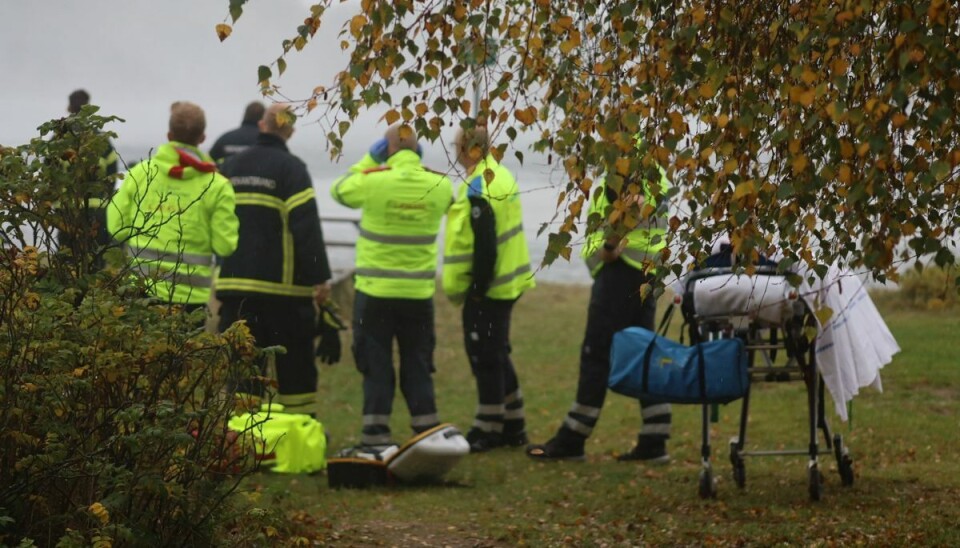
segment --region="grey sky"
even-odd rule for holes
[[[291,38],[309,12],[309,0],[250,0],[229,38],[221,44],[214,29],[218,23],[229,22],[228,0],[0,0],[0,121],[0,145],[21,145],[37,135],[36,127],[48,119],[66,116],[67,97],[74,89],[85,88],[103,113],[126,119],[110,128],[119,135],[114,143],[126,162],[136,161],[165,140],[170,103],[186,99],[200,104],[207,113],[207,141],[202,146],[206,151],[218,135],[239,125],[245,104],[260,98],[256,75],[258,65],[271,63],[280,53],[282,39]],[[307,98],[316,85],[329,85],[337,72],[345,67],[349,57],[340,49],[338,35],[344,22],[357,12],[360,2],[334,3],[313,41],[302,51],[291,56],[284,77],[274,80],[291,99]],[[336,167],[329,164],[324,131],[310,118],[300,121],[290,147],[309,164],[324,215],[347,215],[327,199],[329,181],[358,158],[386,130],[380,111],[362,114],[346,137],[344,157]],[[541,223],[552,219],[562,179],[551,184],[548,172],[558,169],[527,149],[526,163],[518,173],[535,262],[542,256],[546,235],[537,240],[534,233]],[[425,144],[425,162],[437,169],[451,169],[451,161],[440,144]],[[504,162],[515,171],[520,167],[509,150]],[[444,130],[444,142],[451,143],[455,129]],[[578,265],[572,278],[579,280],[585,271]]]
[[[301,0],[256,0],[249,2],[231,37],[221,44],[215,34],[215,25],[228,19],[228,0],[165,0],[161,2],[142,0],[3,0],[0,4],[0,74],[5,84],[0,90],[2,117],[0,144],[20,144],[37,134],[35,128],[45,120],[65,115],[68,93],[77,88],[85,88],[104,113],[117,115],[127,121],[112,128],[126,146],[149,146],[164,141],[169,104],[176,100],[192,100],[208,112],[208,147],[219,134],[240,124],[244,104],[260,97],[256,79],[256,66],[273,61],[281,51],[281,40],[291,37],[308,12],[309,1]],[[333,75],[347,63],[336,38],[345,17],[356,8],[350,5],[337,5],[330,11],[314,43],[291,58],[287,72],[277,81],[291,98],[305,98],[316,85],[329,83]],[[319,126],[304,123],[296,138],[298,148],[323,149],[324,141]],[[354,139],[365,142],[364,127],[380,133],[373,115],[357,124]]]

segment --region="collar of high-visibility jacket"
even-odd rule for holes
[[[404,149],[398,151],[388,158],[386,162],[386,165],[392,168],[406,168],[414,166],[422,166],[421,157],[414,151]]]

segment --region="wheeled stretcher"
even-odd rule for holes
[[[807,473],[810,499],[821,499],[823,480],[820,464],[821,447],[818,441],[818,430],[822,432],[827,450],[832,450],[843,486],[848,486],[854,483],[853,461],[839,434],[832,435],[825,416],[825,383],[817,363],[816,339],[817,323],[812,311],[775,265],[757,266],[754,275],[738,274],[728,267],[707,268],[691,272],[680,284],[678,299],[692,344],[721,338],[740,337],[745,343],[750,383],[742,400],[738,434],[729,441],[729,456],[736,485],[743,489],[746,484],[745,459],[749,457],[795,455],[808,455]],[[750,384],[758,382],[789,382],[802,380],[806,389],[808,426],[807,447],[798,449],[756,450],[748,448],[747,421],[750,405]],[[716,414],[716,405],[704,404],[702,408],[702,437],[699,494],[702,498],[716,497],[716,484],[711,459],[712,453],[709,424]]]

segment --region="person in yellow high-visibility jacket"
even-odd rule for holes
[[[659,181],[637,180],[643,187],[643,196],[632,196],[625,192],[618,192],[605,181],[593,195],[589,214],[607,220],[615,202],[632,203],[629,207],[637,217],[645,204],[656,206],[654,211],[623,238],[600,229],[589,236],[581,252],[594,278],[589,305],[587,323],[581,353],[576,399],[555,435],[547,443],[527,446],[527,456],[537,460],[584,460],[584,441],[590,436],[599,418],[605,398],[610,368],[610,351],[614,333],[631,326],[638,326],[653,330],[655,326],[656,298],[641,292],[643,286],[653,281],[652,270],[658,265],[660,252],[666,247],[667,207],[665,196],[670,183],[661,169]],[[666,445],[671,425],[671,408],[669,404],[640,401],[640,410],[642,425],[636,445],[617,459],[623,461],[642,461],[659,465],[669,461]],[[621,188],[626,189],[630,181],[624,180]]]
[[[462,130],[456,138],[455,147],[458,163],[466,169],[467,177],[448,216],[443,271],[443,289],[452,301],[463,306],[462,318],[465,347],[477,385],[479,402],[472,427],[466,436],[473,452],[482,452],[501,446],[522,446],[527,444],[522,394],[511,356],[509,333],[512,308],[524,291],[535,285],[531,270],[528,247],[522,224],[522,213],[518,185],[512,174],[489,153],[490,143],[486,127]]]
[[[412,430],[418,433],[439,425],[432,375],[435,341],[433,301],[437,263],[437,239],[441,221],[452,202],[452,184],[446,176],[428,170],[422,165],[415,131],[408,126],[392,126],[359,162],[351,167],[348,174],[338,179],[331,188],[331,196],[344,206],[361,209],[360,232],[356,248],[355,299],[353,322],[353,351],[357,367],[362,374],[364,399],[361,445],[376,446],[393,443],[389,422],[397,377],[393,367],[393,340],[397,340],[400,356],[399,383],[410,413]]]
[[[212,160],[197,147],[205,139],[205,115],[200,107],[187,101],[172,104],[169,122],[168,143],[159,146],[154,156],[130,168],[107,208],[107,225],[114,238],[124,245],[136,269],[149,280],[151,296],[164,303],[185,305],[189,309],[201,307],[210,299],[214,256],[227,257],[237,249],[239,221],[235,213],[235,195],[231,183],[218,172]]]

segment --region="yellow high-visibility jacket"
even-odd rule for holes
[[[177,142],[170,142],[159,147],[155,156],[136,165],[125,175],[122,183],[107,208],[107,226],[114,238],[123,244],[137,269],[152,282],[152,294],[162,301],[183,304],[204,304],[209,300],[214,254],[225,257],[233,253],[237,247],[239,222],[235,213],[235,200],[233,188],[229,181],[218,173],[210,158],[195,147]]]
[[[337,180],[331,188],[331,195],[339,203],[348,207],[361,209],[360,232],[356,248],[356,290],[375,297],[390,298],[429,299],[434,295],[437,263],[437,238],[442,218],[451,205],[453,192],[451,182],[447,177],[424,168],[416,152],[402,149],[389,158],[384,165],[380,165],[368,154],[350,169],[350,173]]]

